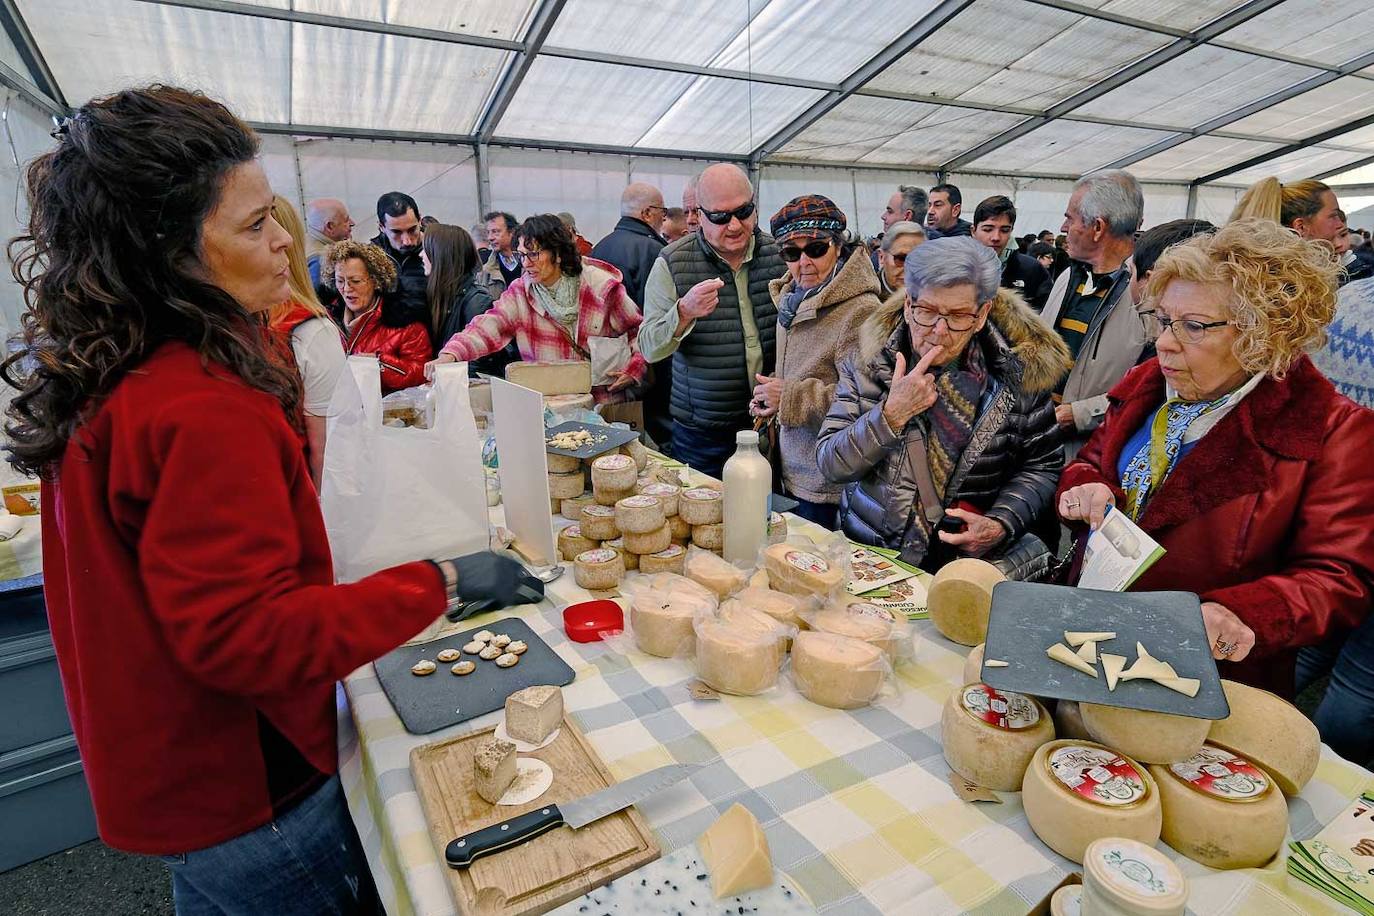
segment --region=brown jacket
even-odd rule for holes
[[[850,256],[836,276],[822,290],[801,303],[790,328],[777,327],[776,374],[784,383],[778,417],[783,482],[788,493],[809,502],[837,504],[844,486],[826,481],[816,461],[816,438],[834,397],[841,364],[859,349],[860,331],[866,319],[880,308],[879,281],[867,257],[860,252]],[[775,305],[795,286],[790,274],[769,283]]]

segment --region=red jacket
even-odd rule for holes
[[[337,767],[334,682],[418,632],[445,607],[442,577],[430,563],[405,564],[349,585],[333,585],[332,563],[322,518],[299,441],[275,399],[251,389],[222,367],[204,367],[199,356],[183,344],[166,344],[118,384],[69,444],[54,481],[42,484],[43,554],[47,608],[68,705],[103,840],[117,848],[146,854],[171,854],[210,846],[257,828],[273,817],[259,727],[261,715],[317,770],[331,774]]]
[[[1222,675],[1292,697],[1295,650],[1359,622],[1368,613],[1374,589],[1374,528],[1368,517],[1374,502],[1374,464],[1369,453],[1374,441],[1374,413],[1341,396],[1306,357],[1301,357],[1281,382],[1266,378],[1190,450],[1147,505],[1139,523],[1168,552],[1132,586],[1133,590],[1188,590],[1228,608],[1256,632],[1256,647],[1244,662],[1221,664]],[[1165,400],[1165,381],[1155,358],[1131,370],[1109,394],[1111,405],[1104,421],[1061,477],[1060,490],[1091,482],[1107,483],[1124,506],[1117,466],[1123,447]]]
[[[398,327],[386,325],[381,321],[384,307],[380,304],[356,323],[351,330],[345,329],[345,350],[348,355],[376,354],[381,365],[381,383],[384,393],[425,384],[424,364],[434,357],[428,332],[422,323],[414,322]]]

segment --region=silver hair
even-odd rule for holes
[[[919,186],[898,186],[898,191],[901,196],[903,208],[912,211],[912,222],[924,222],[929,208],[929,200],[927,192]]]
[[[572,213],[565,211],[560,211],[557,215],[559,219],[570,231],[575,232],[576,228],[575,218]]]
[[[923,239],[927,239],[927,233],[924,227],[914,221],[900,221],[893,224],[884,232],[880,250],[887,252],[891,251],[892,246],[899,237],[908,235],[917,236]]]
[[[628,185],[622,193],[620,211],[620,216],[637,217],[646,207],[653,205],[655,201],[661,201],[661,194],[654,186],[641,182],[635,182]]]
[[[1128,172],[1120,169],[1094,172],[1083,176],[1073,185],[1073,192],[1083,189],[1079,207],[1082,220],[1087,224],[1099,218],[1106,223],[1111,234],[1118,237],[1130,237],[1139,229],[1143,219],[1144,202],[1142,189],[1136,178]]]
[[[921,244],[907,256],[904,277],[906,290],[914,300],[929,289],[949,287],[964,284],[972,284],[975,288],[976,300],[979,305],[991,300],[997,295],[1001,277],[1001,263],[992,249],[969,237],[943,237]]]

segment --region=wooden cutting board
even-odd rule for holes
[[[460,912],[468,916],[519,916],[545,912],[658,858],[662,851],[643,817],[632,807],[575,830],[563,826],[511,849],[480,858],[468,869],[445,868],[451,890]],[[411,751],[411,771],[441,864],[447,844],[456,837],[548,804],[570,801],[611,786],[615,781],[572,719],[565,718],[558,738],[547,747],[522,756],[540,758],[552,768],[554,783],[543,796],[523,806],[493,806],[475,792],[473,762],[476,746],[493,732],[489,729],[417,748]]]

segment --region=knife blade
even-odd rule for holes
[[[699,769],[699,765],[673,764],[652,770],[581,798],[560,804],[550,804],[454,839],[446,846],[445,859],[450,867],[458,869],[469,867],[478,857],[513,847],[561,826],[578,829],[645,799],[662,789],[672,786]]]

